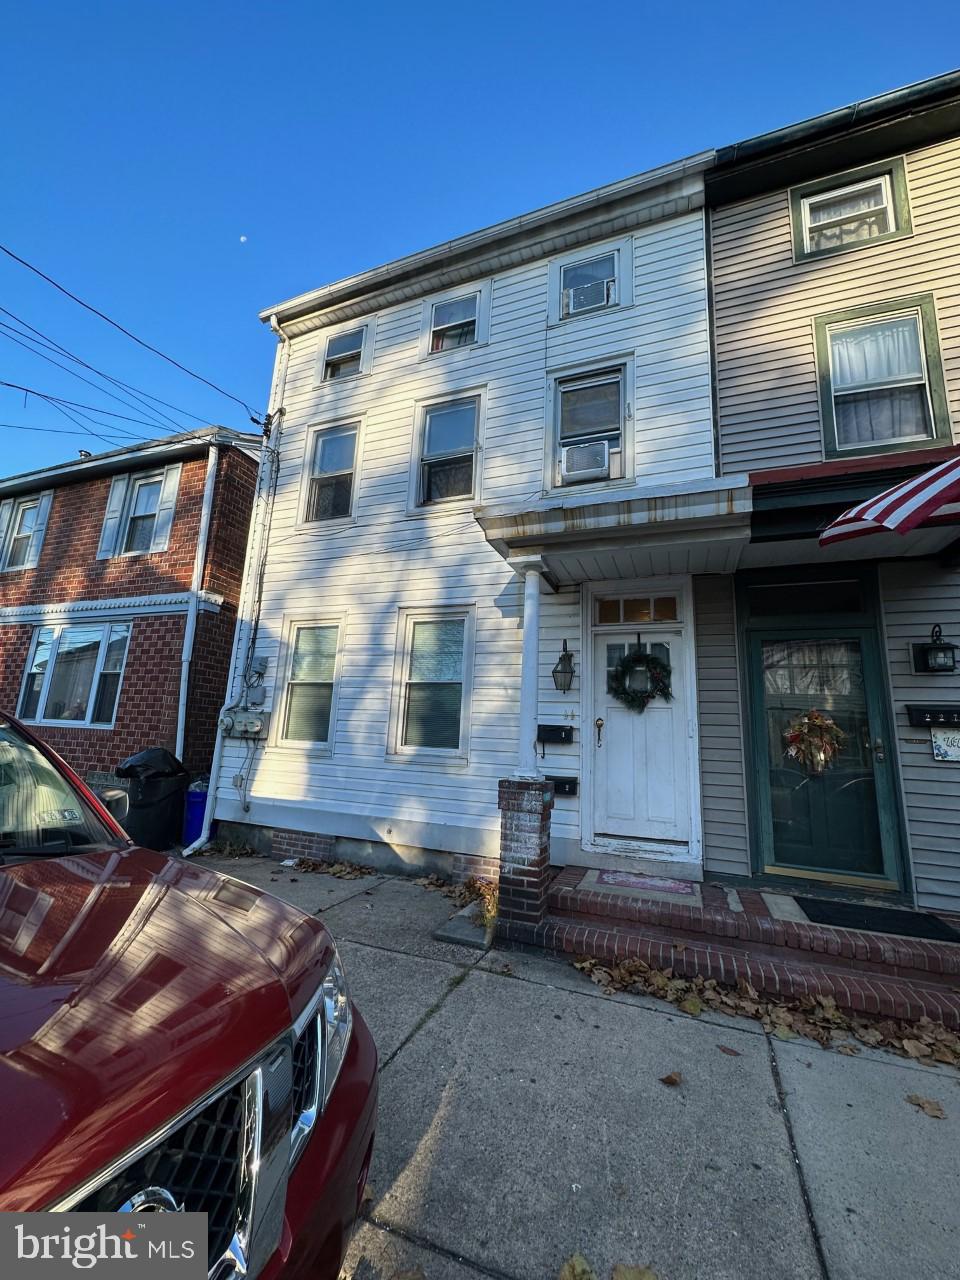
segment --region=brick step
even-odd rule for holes
[[[835,956],[816,958],[783,948],[746,944],[693,933],[684,934],[651,926],[625,926],[596,920],[591,924],[567,917],[547,916],[540,924],[501,919],[496,930],[499,941],[574,955],[586,955],[605,961],[640,959],[654,968],[671,968],[677,976],[711,978],[732,987],[743,977],[759,992],[792,1000],[807,995],[831,995],[844,1011],[915,1021],[924,1015],[955,1030],[960,1029],[960,990],[942,976],[895,973],[890,969],[847,964]]]
[[[825,958],[830,965],[887,970],[928,981],[947,978],[960,988],[960,944],[923,940],[788,920],[744,912],[633,897],[625,894],[552,884],[548,894],[548,911],[556,918],[604,928],[618,926],[665,929],[672,935],[700,935],[702,941],[721,939],[774,949],[785,949]]]

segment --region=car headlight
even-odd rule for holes
[[[352,1029],[352,1013],[346,981],[339,955],[335,950],[332,964],[323,982],[324,1064],[323,1103],[325,1107],[344,1062]]]

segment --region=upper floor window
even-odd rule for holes
[[[433,304],[430,337],[430,352],[436,352],[474,344],[477,340],[477,327],[479,294],[471,294],[464,297]]]
[[[180,482],[181,467],[180,463],[152,472],[114,476],[111,483],[97,556],[101,559],[117,556],[162,552],[168,549],[170,535]]]
[[[619,367],[557,380],[556,386],[556,416],[558,427],[558,482],[565,485],[603,479],[623,478],[624,369]]]
[[[909,233],[911,225],[903,157],[791,189],[790,195],[796,260],[821,256]]]
[[[629,304],[633,302],[632,269],[632,237],[564,255],[549,264],[549,321],[555,323]]]
[[[18,712],[21,720],[110,726],[114,719],[132,624],[126,623],[43,626],[35,632],[33,654],[23,683]]]
[[[468,398],[426,406],[423,411],[422,442],[419,483],[419,503],[426,504],[472,496],[474,491],[475,454],[479,420],[479,397]]]
[[[0,503],[0,565],[5,570],[35,567],[38,563],[52,500],[52,490]]]
[[[367,330],[365,326],[328,336],[325,344],[321,376],[324,381],[356,375],[364,371],[364,351]]]
[[[350,517],[352,511],[358,430],[358,424],[353,423],[329,429],[319,430],[315,433],[306,508],[304,519],[308,522],[319,522]]]
[[[826,456],[834,457],[849,453],[866,453],[923,446],[936,439],[951,437],[937,337],[933,295],[922,295],[894,303],[869,306],[816,319],[816,329]]]
[[[283,741],[325,745],[330,743],[339,630],[338,624],[321,625],[296,623],[291,628],[289,643],[289,661],[281,737]]]

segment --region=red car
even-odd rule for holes
[[[372,1154],[377,1101],[376,1052],[370,1033],[349,998],[337,949],[321,922],[261,891],[203,866],[134,847],[112,816],[62,760],[13,720],[0,716],[0,1162],[0,1211],[59,1210],[200,1211],[208,1213],[209,1274],[214,1280],[336,1277],[357,1215]]]

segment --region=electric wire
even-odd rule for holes
[[[69,399],[52,395],[24,385],[0,380],[0,386],[24,392],[27,396],[32,395],[46,402],[67,405],[73,408],[87,410],[91,412],[133,423],[150,426],[157,425],[145,419],[132,417],[95,406],[73,401]],[[145,440],[150,438],[139,433]]]
[[[204,377],[138,336],[105,313],[86,302],[33,264],[18,255],[5,245],[0,244],[0,251],[45,281],[61,293],[123,334],[138,345],[149,351],[191,377],[209,387],[242,407],[259,426],[260,419],[246,402],[212,381]]]

